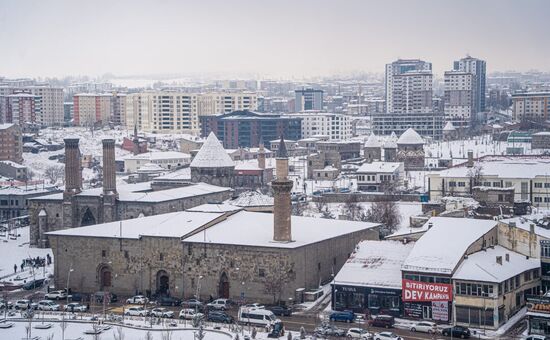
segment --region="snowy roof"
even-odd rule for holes
[[[4,124],[0,124],[0,130],[11,128],[11,127],[15,125],[12,123],[2,123]]]
[[[202,167],[206,168],[219,167],[234,167],[234,163],[221,144],[213,132],[211,132],[208,137],[204,143],[201,147],[191,163],[191,167]]]
[[[397,141],[397,145],[402,144],[402,145],[409,144],[415,144],[413,145],[420,144],[424,144],[424,142],[422,138],[414,129],[410,128],[409,128],[401,135]]]
[[[222,202],[224,203],[209,203],[197,206],[186,210],[186,211],[199,212],[210,212],[221,213],[232,212],[242,210],[242,208],[230,204],[226,202]]]
[[[0,163],[3,163],[10,166],[14,168],[18,168],[23,169],[21,168],[26,168],[26,166],[22,165],[12,161],[8,160],[2,160],[4,161],[0,161]]]
[[[501,178],[534,178],[538,176],[543,176],[547,175],[550,168],[550,158],[541,156],[535,156],[531,157],[488,157],[480,160],[476,163],[481,167],[481,173],[483,177],[494,176]],[[470,176],[472,168],[468,168],[466,162],[456,166],[439,172],[440,177],[466,178]]]
[[[123,159],[130,160],[148,160],[152,161],[153,160],[176,159],[190,159],[190,155],[185,153],[174,151],[154,151],[136,155],[130,154]]]
[[[165,171],[165,169],[160,166],[160,165],[152,163],[148,163],[138,168],[137,172],[142,172],[140,173],[147,172],[154,172]]]
[[[529,270],[535,269],[540,267],[540,259],[533,257],[529,258],[524,255],[511,251],[501,246],[497,245],[475,253],[465,258],[453,275],[453,279],[460,280],[491,282],[499,283]],[[501,264],[497,263],[496,258],[500,256],[502,260]],[[509,257],[509,261],[506,260],[506,253]]]
[[[181,237],[215,220],[224,214],[194,212],[182,211],[139,218],[112,222],[83,227],[67,229],[48,233],[48,235],[91,237],[121,238],[130,239],[138,239],[142,236],[171,237]]]
[[[550,239],[550,211],[541,211],[528,215],[518,216],[513,218],[500,220],[502,222],[508,224],[514,222],[518,228],[529,231],[532,223],[534,227],[535,234],[546,239]]]
[[[460,218],[442,217],[433,217],[427,222],[429,227],[432,222],[432,227],[417,241],[413,249],[402,266],[402,270],[407,271],[434,273],[452,274],[468,248],[473,243],[494,228],[499,223],[497,221]]]
[[[269,206],[273,206],[274,202],[273,197],[268,196],[256,191],[248,191],[241,193],[235,200],[228,202],[232,205],[240,207],[252,207]]]
[[[403,163],[397,162],[375,162],[377,161],[370,163],[366,163],[362,165],[357,169],[357,173],[393,173],[399,169],[400,165],[404,164]]]
[[[382,145],[379,140],[377,136],[376,137],[374,133],[372,133],[367,140],[364,146],[368,148],[380,148]]]
[[[241,211],[228,217],[224,220],[210,227],[204,231],[188,237],[184,240],[185,242],[202,243],[212,243],[234,245],[267,247],[276,248],[296,248],[321,241],[356,232],[377,227],[378,224],[363,222],[348,221],[297,216],[291,216],[293,242],[283,243],[273,241],[273,226],[274,218],[272,213]]]
[[[334,284],[389,288],[401,289],[401,266],[412,249],[414,244],[410,243],[405,244],[398,241],[363,241],[358,244],[355,251],[340,270],[334,279]]]
[[[443,131],[456,131],[456,129],[452,123],[451,121],[448,121],[445,126],[444,125]]]

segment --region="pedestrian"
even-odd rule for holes
[[[24,267],[23,262],[20,267],[21,268],[20,271],[23,272]]]
[[[14,273],[17,273],[17,266],[18,265],[14,264]]]

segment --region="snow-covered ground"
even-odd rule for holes
[[[51,249],[29,248],[29,227],[23,227],[12,231],[9,233],[17,233],[18,237],[14,240],[10,239],[7,233],[3,236],[0,236],[0,284],[8,284],[19,285],[35,278],[37,279],[46,277],[53,272],[53,258]],[[45,258],[49,254],[52,258],[52,265],[33,269],[28,265],[22,273],[20,266],[24,259],[40,257]],[[14,274],[14,265],[17,265],[17,272]]]

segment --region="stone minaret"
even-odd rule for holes
[[[276,157],[276,179],[272,181],[272,188],[274,196],[274,241],[279,242],[292,242],[291,227],[291,195],[290,195],[294,182],[288,179],[288,157],[286,147],[282,135]]]
[[[138,155],[140,153],[139,146],[139,140],[137,126],[136,124],[134,127],[133,145],[133,153],[134,155]]]
[[[65,148],[65,188],[64,197],[71,196],[75,194],[80,193],[82,188],[82,180],[81,165],[79,145],[79,138],[64,138]]]
[[[105,139],[102,141],[103,145],[103,214],[103,222],[111,222],[116,220],[115,211],[116,213],[116,200],[118,197],[116,189],[115,151],[115,143],[114,139]]]
[[[261,140],[259,145],[258,160],[258,167],[261,169],[265,169],[266,167],[266,161],[265,150],[263,140]]]

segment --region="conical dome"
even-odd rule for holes
[[[197,154],[194,158],[190,165],[191,167],[200,168],[227,167],[234,167],[234,163],[223,147],[222,145],[213,132],[211,132],[205,142],[200,149]]]
[[[414,129],[410,128],[409,128],[401,135],[397,141],[398,146],[399,145],[413,145],[424,144],[424,142],[422,138]]]
[[[456,129],[452,123],[451,121],[448,121],[443,129],[443,131],[455,131]]]
[[[381,144],[379,140],[374,133],[371,133],[365,144],[365,147],[370,148],[380,148],[381,146]]]

